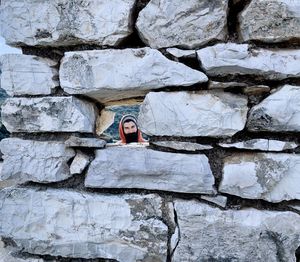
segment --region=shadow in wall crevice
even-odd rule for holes
[[[295,254],[296,258],[296,262],[300,262],[300,246],[299,246],[296,251]]]

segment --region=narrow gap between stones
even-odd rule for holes
[[[296,258],[296,262],[300,262],[300,245],[296,250],[295,254]]]
[[[168,254],[169,256],[168,255],[169,260],[167,260],[167,262],[171,262],[174,254],[176,250],[176,249],[178,246],[181,239],[181,233],[178,221],[178,218],[177,213],[173,202],[174,221],[176,226],[175,231],[177,227],[178,231],[178,237],[177,242],[174,248],[173,249],[172,251],[171,248],[171,237],[170,239],[170,243],[168,244],[170,248],[169,249],[170,253]]]

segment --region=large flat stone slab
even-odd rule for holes
[[[300,199],[300,193],[299,189],[300,179],[300,155],[282,153],[251,153],[247,154],[235,154],[224,159],[223,177],[219,187],[219,191],[244,198],[253,199],[262,199],[271,202],[280,202],[286,200]]]
[[[11,96],[20,95],[46,95],[51,94],[51,92],[55,87],[59,85],[58,81],[54,79],[58,78],[58,71],[55,67],[58,63],[49,59],[41,58],[36,56],[17,54],[6,54],[1,56],[0,55],[1,73],[1,88],[5,90],[7,94]]]
[[[87,51],[73,52],[67,52],[62,60],[60,71],[60,82],[63,89],[70,94],[81,94],[86,95],[98,100],[103,103],[111,101],[134,97],[143,96],[152,89],[156,89],[168,86],[189,86],[198,83],[205,82],[209,79],[202,72],[192,69],[180,63],[169,60],[157,50],[149,48],[140,48],[142,49],[106,50]]]
[[[243,41],[253,40],[257,40],[270,43],[284,42],[285,41],[300,39],[300,2],[291,0],[274,0],[270,1],[260,0],[253,0],[243,11],[239,16],[239,20],[240,28],[239,32]]]
[[[198,193],[211,194],[215,193],[214,186],[214,178],[207,157],[202,154],[189,154],[171,153],[152,150],[144,147],[127,147],[120,146],[116,147],[110,147],[103,150],[97,150],[95,160],[90,164],[85,181],[85,186],[99,188],[136,188],[179,192],[186,193]]]
[[[20,183],[22,183],[30,181],[44,183],[64,180],[72,176],[67,162],[73,157],[75,156],[75,150],[65,147],[64,142],[44,141],[25,140],[17,138],[7,138],[0,141],[0,146],[4,161],[0,177],[1,180],[14,180]]]
[[[91,103],[72,97],[44,97],[42,98],[8,98],[2,106],[2,112],[1,114],[3,123],[9,132],[30,132],[34,133],[41,132],[77,132],[94,133],[97,110],[96,107]]]
[[[152,92],[147,95],[141,107],[138,119],[140,128],[142,132],[150,136],[168,136],[191,137],[196,136],[219,137],[226,137],[231,136],[244,128],[248,109],[247,104],[247,99],[244,97],[222,92],[209,92],[205,91],[191,92],[180,91],[182,92]]]
[[[201,49],[197,52],[198,58],[201,63],[201,65],[205,71],[209,76],[227,76],[228,74],[237,76],[240,75],[250,75],[256,77],[262,77],[269,80],[280,80],[288,78],[295,78],[300,77],[300,66],[299,62],[300,58],[300,49],[286,49],[282,50],[274,49],[252,48],[247,44],[225,43],[227,44],[219,44]]]
[[[213,1],[205,0],[201,1],[193,0],[187,0],[183,3],[178,0],[151,0],[143,10],[139,14],[136,25],[138,31],[140,36],[144,42],[154,48],[172,47],[175,46],[192,49],[203,45],[213,40],[225,40],[227,33],[226,27],[227,25],[228,0],[217,0]]]
[[[149,261],[166,261],[167,255],[168,229],[167,225],[163,223],[162,200],[158,195],[106,195],[74,192],[65,190],[53,189],[41,190],[26,188],[0,190],[0,235],[11,238],[23,251],[34,254],[58,256],[74,258],[101,258],[112,259],[122,262]]]
[[[5,38],[7,43],[11,45],[48,46],[64,46],[82,44],[92,44],[113,46],[118,44],[125,38],[132,33],[132,14],[135,3],[135,0],[128,0],[120,1],[116,0],[110,1],[97,0],[81,1],[66,1],[62,0],[52,1],[37,0],[33,1],[29,0],[22,1],[16,0],[2,0],[0,9],[1,13],[0,21],[1,25],[1,35]]]
[[[300,86],[285,85],[280,88],[274,93],[265,98],[262,102],[255,106],[250,110],[248,119],[247,124],[247,129],[251,131],[257,132],[261,131],[284,132],[300,132]]]
[[[180,240],[174,254],[172,261],[176,262],[187,261],[241,261],[245,262],[260,261],[295,261],[295,252],[300,244],[300,216],[291,212],[267,211],[252,209],[238,210],[228,210],[224,211],[196,201],[175,200],[175,206],[180,234]]]

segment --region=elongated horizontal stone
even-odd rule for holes
[[[295,252],[300,244],[300,216],[292,212],[267,211],[252,209],[223,211],[218,208],[214,208],[202,203],[194,201],[175,200],[174,206],[177,214],[177,218],[180,235],[180,240],[173,256],[172,261],[176,262],[187,261],[243,261],[247,262],[254,261],[295,261]]]
[[[66,146],[71,147],[78,147],[97,148],[104,148],[106,144],[106,141],[102,139],[94,138],[84,138],[72,136],[67,140],[65,142]]]
[[[212,149],[213,147],[209,145],[195,143],[191,142],[175,141],[170,141],[162,140],[164,141],[159,141],[151,142],[151,144],[162,147],[169,148],[177,150],[191,151],[195,151]]]
[[[270,43],[273,43],[291,40],[300,39],[300,2],[292,0],[274,0],[270,1],[260,0],[254,0],[247,6],[239,16],[239,20],[240,28],[239,32],[243,41],[253,40],[257,40]]]
[[[259,48],[252,48],[247,44],[225,43],[227,44],[219,44],[201,49],[197,53],[198,58],[206,73],[210,76],[225,76],[229,74],[237,76],[240,75],[251,75],[271,80],[280,80],[288,78],[295,78],[300,77],[300,67],[299,63],[300,57],[300,49],[271,50]]]
[[[262,199],[271,202],[280,202],[285,200],[300,199],[299,183],[300,183],[300,155],[281,153],[251,153],[247,154],[235,154],[224,159],[223,177],[219,187],[219,191],[225,193],[251,199]]]
[[[44,97],[42,98],[8,98],[2,106],[2,119],[3,123],[9,132],[30,132],[34,133],[41,132],[84,132],[93,133],[95,125],[97,110],[93,104],[73,97]]]
[[[293,142],[275,140],[263,139],[250,139],[252,140],[241,141],[243,142],[229,143],[219,143],[220,147],[231,148],[248,149],[252,150],[269,151],[280,151],[297,148],[298,146],[299,145]]]
[[[177,58],[196,58],[196,51],[194,50],[186,50],[175,48],[167,48],[166,51],[173,56]]]
[[[85,186],[99,188],[141,188],[145,189],[169,191],[189,193],[200,193],[209,194],[216,193],[213,187],[214,183],[214,178],[208,162],[208,158],[204,155],[198,155],[171,153],[156,151],[142,147],[120,147],[111,147],[104,150],[97,150],[95,160],[90,164],[85,182]]]
[[[296,132],[300,132],[300,86],[283,85],[279,90],[265,98],[262,102],[255,106],[250,110],[247,124],[247,128],[251,131],[263,131],[284,132],[289,131]]]
[[[227,21],[228,0],[216,0],[214,1],[204,0],[200,2],[196,0],[185,0],[184,4],[178,0],[151,0],[143,10],[139,14],[136,25],[137,29],[142,40],[153,48],[159,48],[177,46],[192,49],[203,45],[213,40],[225,40],[227,33],[226,27]]]
[[[192,69],[180,63],[169,60],[158,51],[150,48],[142,48],[140,49],[106,50],[71,52],[67,52],[62,60],[60,71],[60,82],[63,89],[70,94],[81,94],[86,95],[98,100],[103,103],[110,101],[134,97],[143,96],[152,89],[156,89],[168,86],[187,86],[202,82],[206,82],[208,79],[202,72]]]
[[[135,1],[131,0],[117,1],[118,0],[108,1],[99,0],[79,1],[66,1],[62,0],[52,1],[37,0],[33,1],[29,0],[22,1],[16,0],[2,0],[0,9],[1,13],[0,21],[1,25],[1,35],[5,38],[7,43],[11,45],[48,46],[61,46],[81,44],[92,44],[113,46],[118,44],[125,38],[132,33],[132,14]]]
[[[224,137],[231,136],[244,128],[248,109],[247,104],[247,98],[222,92],[209,92],[205,91],[191,92],[185,92],[152,92],[148,94],[140,108],[140,112],[138,117],[140,129],[146,134],[152,136],[173,136],[190,137],[195,136]]]
[[[40,191],[36,189],[22,188],[6,189],[0,191],[0,235],[11,238],[23,251],[34,254],[58,256],[74,258],[99,258],[112,259],[122,262],[149,261],[166,261],[167,255],[168,229],[167,225],[163,223],[162,200],[158,195],[122,195],[116,196],[74,192],[65,190],[51,189]]]
[[[5,54],[0,57],[1,69],[1,88],[5,90],[7,94],[11,96],[20,95],[32,95],[51,94],[51,92],[55,87],[59,85],[58,81],[54,79],[58,78],[58,70],[53,67],[58,63],[49,59],[42,58],[34,56],[18,54]]]
[[[43,183],[60,181],[71,177],[70,170],[67,163],[71,158],[75,156],[75,150],[68,148],[66,148],[63,142],[45,141],[45,142],[29,140],[25,140],[17,138],[8,138],[1,140],[0,145],[4,160],[2,170],[0,176],[1,180],[14,180],[20,183],[31,181]]]

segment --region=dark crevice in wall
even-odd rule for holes
[[[239,25],[238,16],[246,7],[251,1],[252,0],[245,0],[241,1],[229,0],[228,5],[229,9],[227,17],[227,27],[229,38],[228,40],[231,42],[238,42],[239,39],[238,30]]]
[[[290,50],[296,50],[300,48],[300,39],[298,38],[292,38],[288,40],[276,43],[267,43],[262,41],[254,40],[250,40],[244,43],[246,43],[261,48],[276,50],[285,50],[283,49]]]
[[[171,262],[175,251],[180,241],[181,237],[180,227],[179,226],[177,213],[174,206],[174,204],[173,202],[173,206],[174,218],[175,226],[174,231],[172,235],[170,236],[168,244],[169,248],[168,257],[167,262]],[[174,247],[172,249],[171,245],[172,239],[173,234],[177,233],[176,232],[176,228],[178,233],[178,238],[176,243]]]
[[[67,132],[58,132],[60,133],[53,132],[33,133],[19,132],[21,133],[19,133],[16,132],[11,134],[11,137],[14,138],[26,139],[31,140],[51,142],[52,141],[64,141],[68,139],[72,136],[74,136],[82,138],[98,138],[94,135],[96,134],[89,133]]]
[[[296,251],[295,254],[296,258],[296,262],[300,262],[300,246],[299,246]]]

